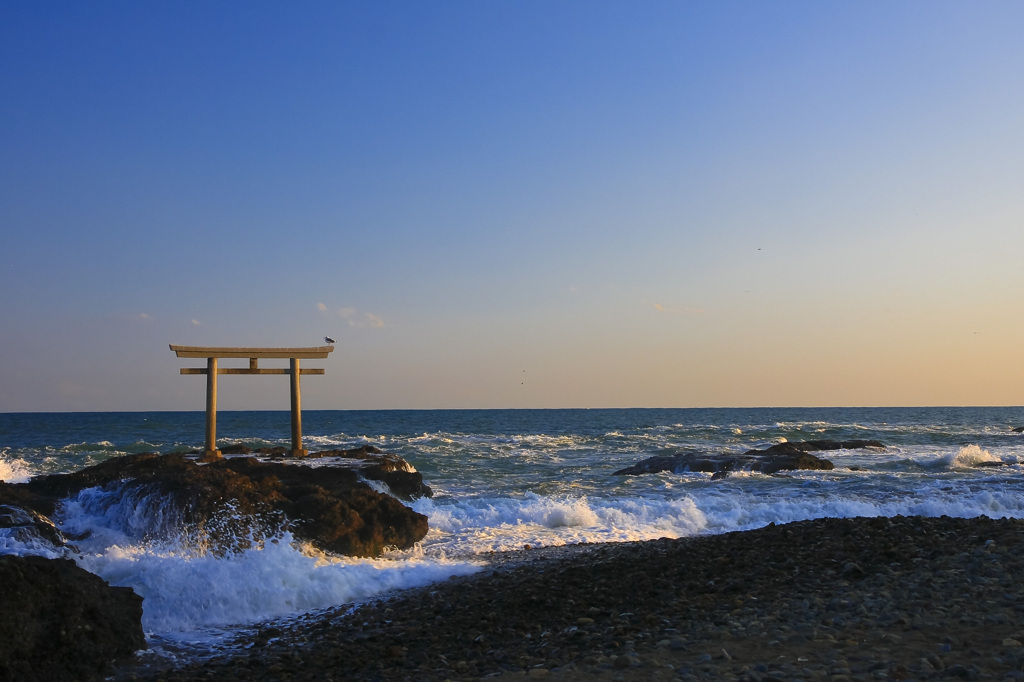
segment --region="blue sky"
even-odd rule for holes
[[[1024,78],[1024,5],[1012,2],[732,2],[46,3],[10,1],[0,7],[0,411],[203,408],[203,379],[181,375],[168,345],[317,346],[326,333],[339,341],[323,376],[302,382],[306,409],[500,407],[1023,404],[1024,400]],[[221,409],[287,409],[286,377],[225,377],[220,392]]]

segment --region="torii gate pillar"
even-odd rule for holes
[[[207,368],[181,368],[180,374],[207,374],[206,411],[206,431],[205,446],[200,461],[212,461],[220,458],[221,454],[216,444],[217,375],[222,374],[290,374],[290,389],[292,456],[304,456],[308,453],[302,446],[300,375],[305,374],[324,374],[323,368],[300,369],[300,358],[325,358],[334,350],[333,346],[302,348],[253,348],[181,346],[171,344],[170,348],[178,357],[195,358],[207,358]],[[289,369],[258,368],[259,358],[287,358],[291,361]],[[249,368],[219,368],[218,358],[249,358]]]

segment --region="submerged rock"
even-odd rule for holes
[[[718,479],[734,471],[747,471],[770,474],[785,470],[830,470],[834,468],[833,462],[808,453],[815,451],[821,451],[875,447],[884,449],[882,442],[863,440],[839,441],[818,440],[812,441],[779,443],[763,450],[750,450],[740,455],[714,454],[690,452],[654,456],[613,473],[613,475],[636,475],[666,471],[677,473],[692,472],[712,473]]]
[[[152,535],[186,533],[222,552],[245,547],[251,534],[261,536],[284,524],[295,536],[331,553],[374,557],[388,547],[409,548],[427,533],[427,517],[406,507],[394,497],[376,491],[361,478],[374,476],[411,494],[417,481],[424,490],[419,473],[399,470],[399,464],[385,459],[365,468],[344,466],[309,466],[260,461],[251,457],[232,457],[201,465],[184,455],[147,453],[114,458],[74,473],[35,477],[26,483],[0,485],[0,503],[13,504],[51,517],[60,502],[90,487],[110,494],[99,496],[108,507],[130,500],[135,510],[131,523],[150,506],[154,519],[145,532]]]
[[[129,657],[146,646],[141,621],[143,600],[131,588],[112,587],[99,577],[80,568],[71,560],[7,555],[0,557],[0,601],[3,605],[3,616],[0,620],[0,680],[53,681],[87,680],[100,678],[108,664],[116,659]]]

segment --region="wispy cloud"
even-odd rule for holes
[[[348,306],[342,307],[332,308],[321,302],[317,302],[317,307],[319,311],[327,316],[331,316],[338,317],[345,320],[349,326],[353,327],[362,328],[368,327],[381,328],[385,326],[384,320],[379,316],[369,312],[364,312],[360,314],[355,307]]]
[[[201,326],[201,322],[194,318],[191,319],[191,324],[195,326]]]
[[[144,312],[143,312],[136,315],[136,319],[148,321],[153,319],[150,315]]]
[[[705,310],[701,308],[685,306],[681,307],[664,306],[664,305],[657,303],[653,303],[654,308],[658,311],[666,314],[675,315],[698,315],[705,314]]]

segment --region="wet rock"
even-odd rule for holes
[[[362,468],[325,466],[313,468],[301,465],[259,461],[251,457],[225,458],[202,466],[184,455],[147,453],[114,458],[74,473],[35,477],[26,483],[0,486],[0,503],[14,503],[50,516],[60,501],[92,486],[117,495],[107,496],[111,505],[130,498],[140,506],[156,498],[170,504],[163,513],[164,533],[186,530],[227,552],[237,547],[232,543],[247,542],[249,533],[265,534],[284,523],[296,536],[332,553],[374,557],[390,546],[407,549],[427,533],[427,519],[392,497],[373,490],[362,478]],[[391,463],[375,465],[382,473]]]
[[[703,472],[714,474],[714,478],[721,478],[734,471],[748,471],[771,474],[786,470],[830,470],[834,468],[833,462],[818,457],[810,452],[845,449],[884,448],[884,444],[878,441],[860,440],[840,441],[817,440],[791,443],[780,443],[763,450],[750,450],[740,455],[711,454],[696,452],[688,452],[650,457],[629,467],[616,471],[612,475],[636,475],[669,471],[674,473]]]
[[[141,624],[142,598],[129,588],[114,587],[68,560],[0,555],[0,601],[3,605],[3,616],[0,620],[0,680],[48,681],[87,680],[99,678],[114,659],[131,657],[135,651],[146,646]]]
[[[56,527],[49,518],[29,508],[13,505],[0,505],[0,546],[10,543],[29,550],[37,554],[42,554],[54,558],[61,557],[67,554],[67,538]]]
[[[629,467],[616,471],[612,475],[636,475],[666,471],[675,473],[696,472],[712,473],[717,478],[723,477],[734,471],[748,471],[773,474],[783,470],[809,469],[814,470],[830,470],[834,468],[832,462],[804,452],[763,455],[719,455],[695,453],[681,453],[673,455],[651,457]]]
[[[743,454],[749,455],[770,454],[790,454],[802,452],[827,451],[845,449],[886,448],[882,442],[873,440],[851,440],[843,441],[821,440],[779,443],[764,450],[751,450]]]
[[[302,460],[308,460],[330,458],[344,461],[338,465],[354,468],[363,479],[383,482],[397,498],[409,501],[422,497],[432,497],[432,489],[423,483],[422,475],[405,460],[397,455],[384,452],[372,445],[364,445],[358,448],[325,450],[308,453]],[[287,448],[281,446],[270,448],[250,448],[242,444],[235,444],[221,447],[222,455],[257,455],[262,458],[276,458],[282,461],[295,461]],[[197,451],[188,454],[199,455]]]
[[[383,452],[375,447],[365,445],[359,448],[344,450],[330,450],[318,452],[310,456],[339,458],[357,462],[360,475],[367,480],[379,481],[387,485],[388,489],[398,498],[409,501],[422,497],[432,497],[432,489],[423,483],[422,476],[407,461],[396,455]]]

